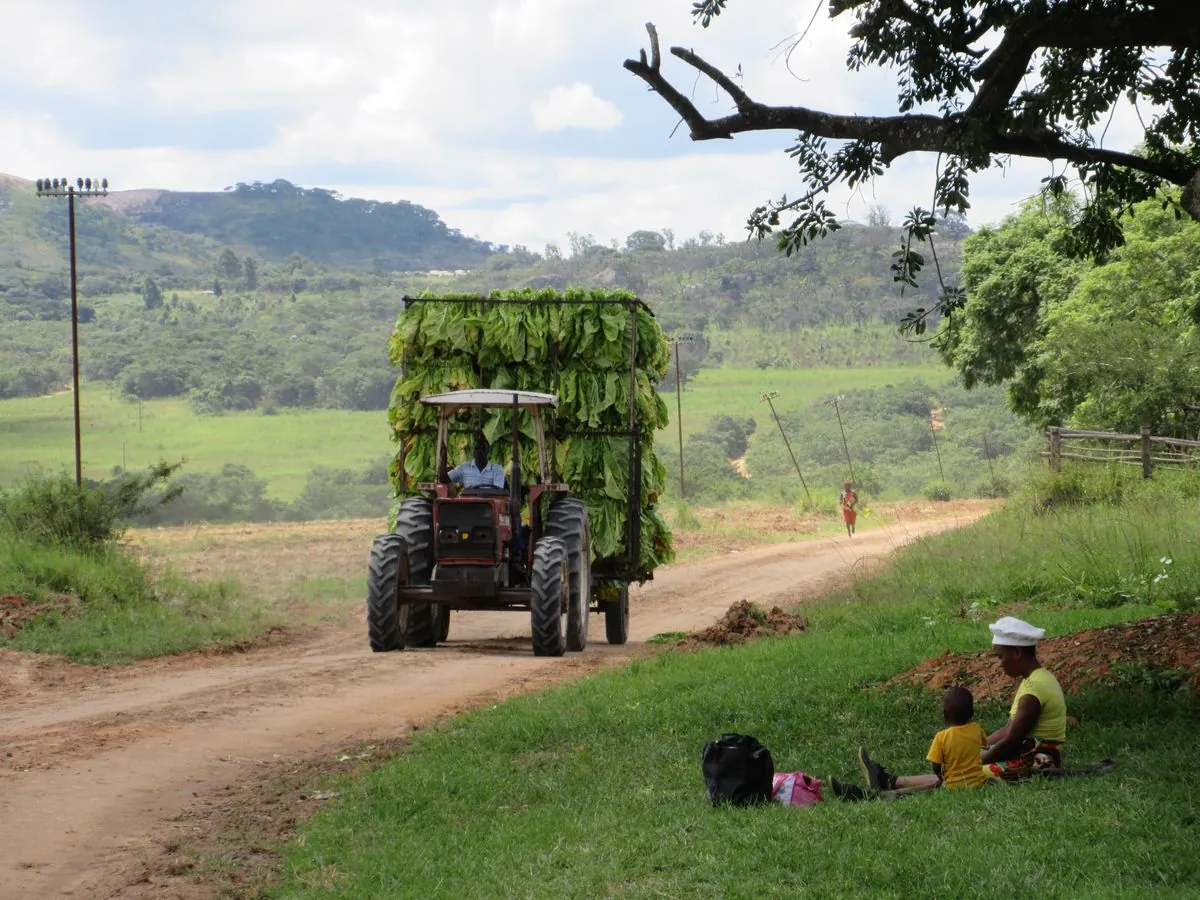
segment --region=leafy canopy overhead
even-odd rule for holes
[[[1200,221],[1200,8],[1192,0],[829,0],[829,16],[853,15],[853,44],[846,63],[850,71],[878,65],[896,71],[898,88],[896,115],[865,116],[762,103],[751,98],[731,76],[684,47],[671,47],[671,54],[716,83],[733,102],[734,112],[710,120],[664,76],[657,30],[648,23],[650,50],[623,63],[680,114],[694,140],[729,139],[740,133],[783,129],[799,134],[788,152],[798,162],[805,191],[796,199],[781,198],[754,209],[746,226],[753,236],[775,233],[781,250],[788,252],[839,227],[824,198],[835,184],[857,187],[882,174],[893,160],[916,151],[938,154],[933,206],[943,214],[968,210],[971,175],[1013,156],[1043,158],[1057,163],[1040,187],[1049,196],[1080,186],[1085,197],[1069,229],[1072,253],[1100,258],[1123,241],[1119,218],[1135,203],[1159,196],[1159,189],[1170,184],[1184,189],[1164,201]],[[1092,129],[1104,124],[1122,97],[1137,105],[1146,130],[1138,153],[1103,149]],[[912,285],[925,262],[913,245],[934,239],[936,213],[917,206],[903,221],[905,237],[893,268],[896,281]],[[944,286],[934,310],[918,310],[905,323],[920,334],[929,315],[952,313],[966,300],[961,289]],[[706,28],[725,10],[728,0],[695,0],[694,18]]]

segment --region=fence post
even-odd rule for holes
[[[1140,430],[1141,440],[1141,458],[1143,474],[1144,478],[1148,479],[1152,477],[1151,440],[1151,431],[1150,427],[1146,425],[1142,425]]]
[[[1051,471],[1056,473],[1059,472],[1061,464],[1061,430],[1058,426],[1053,426],[1048,429],[1049,445],[1049,463]]]

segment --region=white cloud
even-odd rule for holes
[[[113,88],[127,43],[110,34],[97,35],[90,28],[90,8],[78,0],[4,0],[0,31],[0,74],[14,77],[26,91],[40,88],[57,89],[80,95],[94,95]]]
[[[82,0],[5,0],[6,28],[0,34],[0,79],[27,86],[34,114],[0,98],[0,169],[26,176],[97,172],[122,188],[219,189],[234,182],[281,177],[337,189],[346,195],[409,200],[435,209],[451,225],[497,242],[541,247],[573,230],[619,241],[635,229],[669,227],[682,237],[707,229],[740,240],[748,210],[782,192],[794,197],[802,186],[795,166],[783,152],[792,135],[778,131],[774,141],[691,143],[682,130],[666,143],[677,117],[657,95],[619,67],[646,45],[645,21],[658,23],[666,74],[709,115],[725,114],[730,100],[668,52],[671,45],[687,45],[718,67],[734,73],[756,100],[856,113],[894,111],[896,86],[892,72],[846,73],[847,22],[824,16],[825,0],[736,2],[709,30],[695,27],[683,0],[357,0],[331,13],[327,0],[218,0],[191,8],[204,28],[171,31],[167,15],[144,17],[137,32],[117,38],[100,30],[111,15],[83,15]],[[930,204],[933,158],[902,159],[864,193],[836,195],[829,203],[838,215],[862,220],[874,201],[889,207],[896,222],[909,207]],[[271,126],[256,144],[232,134],[225,150],[218,139],[170,146],[159,136],[156,117],[258,111]],[[1035,190],[1050,163],[1024,160],[974,179],[972,224],[998,219]],[[98,89],[122,98],[122,115],[142,118],[144,138],[111,143],[80,135],[80,106],[103,118],[103,106],[88,107]],[[1138,136],[1137,117],[1122,109],[1109,130],[1106,146],[1120,147]],[[578,129],[619,129],[620,150],[601,156],[597,138]],[[553,146],[554,154],[539,152],[539,140]],[[780,54],[797,39],[788,61]],[[126,0],[87,0],[118,6]]]
[[[597,96],[591,85],[579,81],[569,85],[553,87],[547,94],[530,105],[530,111],[536,131],[544,132],[556,131],[571,128],[590,130],[607,130],[617,127],[622,122],[622,113],[614,104]]]

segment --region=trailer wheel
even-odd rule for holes
[[[402,583],[407,583],[409,577],[408,548],[403,538],[396,534],[385,534],[376,537],[373,542],[369,560],[366,601],[369,645],[373,652],[385,652],[402,649],[405,644],[398,601],[398,589]]]
[[[533,651],[535,656],[562,656],[566,648],[566,631],[568,596],[568,576],[566,547],[560,538],[546,536],[538,541],[534,550],[531,580],[531,618]]]
[[[614,645],[623,645],[628,641],[629,621],[629,608],[628,585],[622,585],[619,592],[618,599],[604,603],[603,610],[605,617],[605,626],[607,642]]]
[[[404,539],[408,547],[410,585],[428,585],[432,570],[433,506],[431,499],[423,497],[413,497],[403,501],[398,512],[395,533]],[[406,609],[406,641],[411,646],[431,647],[444,640],[442,623],[443,611],[439,604],[411,604]],[[444,628],[448,631],[448,621]]]
[[[566,648],[571,651],[581,651],[586,648],[591,597],[590,563],[591,559],[590,536],[587,505],[579,499],[566,497],[553,502],[549,511],[544,531],[546,535],[561,538],[566,547],[568,570],[568,588],[569,594]]]

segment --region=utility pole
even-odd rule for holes
[[[760,394],[760,402],[767,403],[776,422],[805,492],[809,507],[813,505],[810,493],[802,473],[773,404],[773,400],[779,396],[778,392],[772,391]]]
[[[66,179],[50,179],[37,179],[36,192],[39,197],[67,197],[68,203],[70,278],[72,337],[75,467],[77,488],[82,486],[81,430],[78,325],[77,274],[76,252],[75,197],[106,196],[108,192],[108,179],[77,178],[73,186]]]
[[[675,390],[677,401],[677,421],[680,468],[680,498],[683,499],[685,495],[683,439],[682,426],[681,401],[682,385],[680,373],[679,352],[679,343],[693,343],[693,337],[689,335],[682,335],[670,339],[670,343],[673,349],[676,379]]]
[[[992,455],[986,432],[982,436],[985,452],[985,456],[987,460],[993,489],[996,487],[996,479],[992,459]]]
[[[840,395],[825,401],[825,405],[832,405],[836,413],[844,451],[851,479],[856,486],[857,482],[849,452],[843,424],[840,412],[839,401],[844,398]]]
[[[935,452],[939,468],[940,481],[945,482],[944,473],[940,456],[940,451],[938,446],[936,430],[933,414],[932,410],[929,419]]]

